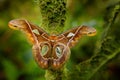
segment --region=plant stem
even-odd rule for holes
[[[67,0],[39,0],[40,12],[41,12],[42,20],[42,25],[41,26],[46,29],[49,33],[58,33],[63,31],[63,28],[65,24],[66,18],[66,14],[67,10],[66,12],[66,6]]]
[[[67,13],[66,8],[66,6],[67,0],[39,0],[39,4],[42,20],[42,25],[41,25],[48,33],[53,34],[57,34],[63,31],[64,29],[63,27],[65,26],[66,16],[66,11]],[[46,80],[62,80],[64,77],[66,69],[64,66],[62,69],[58,70],[49,70],[51,69],[46,70],[46,72],[45,76]]]

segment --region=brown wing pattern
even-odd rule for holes
[[[19,29],[23,31],[23,33],[24,31],[27,36],[29,41],[31,41],[32,45],[33,44],[37,43],[39,39],[38,40],[38,35],[40,39],[40,35],[44,35],[48,36],[46,32],[42,29],[39,27],[32,24],[26,20],[22,19],[14,19],[16,20],[11,20],[8,25],[9,25],[10,28],[15,29]]]
[[[49,36],[44,30],[39,27],[32,24],[26,20],[20,19],[16,19],[9,22],[9,27],[13,29],[18,29],[26,33],[24,34],[27,34],[28,39],[32,42],[33,46],[32,51],[33,49],[33,55],[36,61],[39,66],[46,69],[50,68],[54,70],[61,68],[64,64],[69,58],[70,54],[70,47],[74,46],[77,42],[79,38],[80,38],[84,35],[90,36],[94,36],[96,34],[96,30],[94,28],[83,25],[84,26],[79,26],[64,33],[58,36],[54,35],[53,37],[53,35]]]
[[[74,46],[78,41],[78,39],[79,39],[84,35],[90,36],[94,36],[96,34],[96,30],[93,28],[88,26],[82,25],[83,26],[79,26],[68,31],[62,34],[63,36],[67,38],[68,42],[67,45],[70,47]]]
[[[48,37],[47,33],[42,29],[39,27],[32,24],[26,20],[20,19],[14,19],[16,20],[11,20],[8,25],[9,25],[10,28],[14,29],[18,29],[24,32],[25,32],[26,36],[27,35],[29,42],[30,40],[33,45],[32,49],[33,51],[33,55],[35,59],[35,60],[38,64],[40,67],[44,68],[48,68],[48,59],[42,56],[41,53],[42,52],[41,49],[42,48],[40,44],[44,42],[45,41],[47,41],[47,37]],[[49,49],[48,48],[49,51],[48,52],[51,50]]]

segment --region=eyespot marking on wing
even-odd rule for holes
[[[60,47],[56,47],[56,55],[59,57],[61,57],[62,53],[62,49]]]
[[[33,33],[40,35],[39,31],[36,29],[32,30]]]
[[[71,32],[66,36],[69,37],[73,37],[75,34]]]

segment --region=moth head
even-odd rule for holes
[[[80,32],[81,34],[89,36],[93,36],[96,35],[96,29],[92,28],[94,27],[82,26]]]
[[[21,26],[21,28],[25,25],[26,21],[22,19],[14,19],[16,20],[11,20],[8,24],[9,27],[13,29],[18,30]]]

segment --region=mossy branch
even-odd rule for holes
[[[68,77],[67,74],[68,70],[64,67],[62,69],[58,70],[48,70],[50,69],[46,70],[46,72],[45,76],[46,80],[68,80],[67,77]]]
[[[58,33],[62,32],[63,30],[63,28],[65,24],[66,16],[66,11],[67,13],[66,8],[66,4],[67,0],[39,0],[40,12],[41,12],[42,20],[42,25],[41,26],[45,28],[50,33],[56,33],[57,32]],[[53,31],[57,31],[55,32]]]
[[[67,0],[39,0],[39,4],[42,20],[42,25],[41,25],[48,33],[53,34],[57,34],[63,31],[64,29],[66,18],[66,11],[67,13],[66,6]],[[63,67],[62,69],[55,71],[57,70],[46,70],[46,72],[45,76],[46,80],[61,80],[66,77],[64,76],[66,71],[64,70],[67,68]]]

